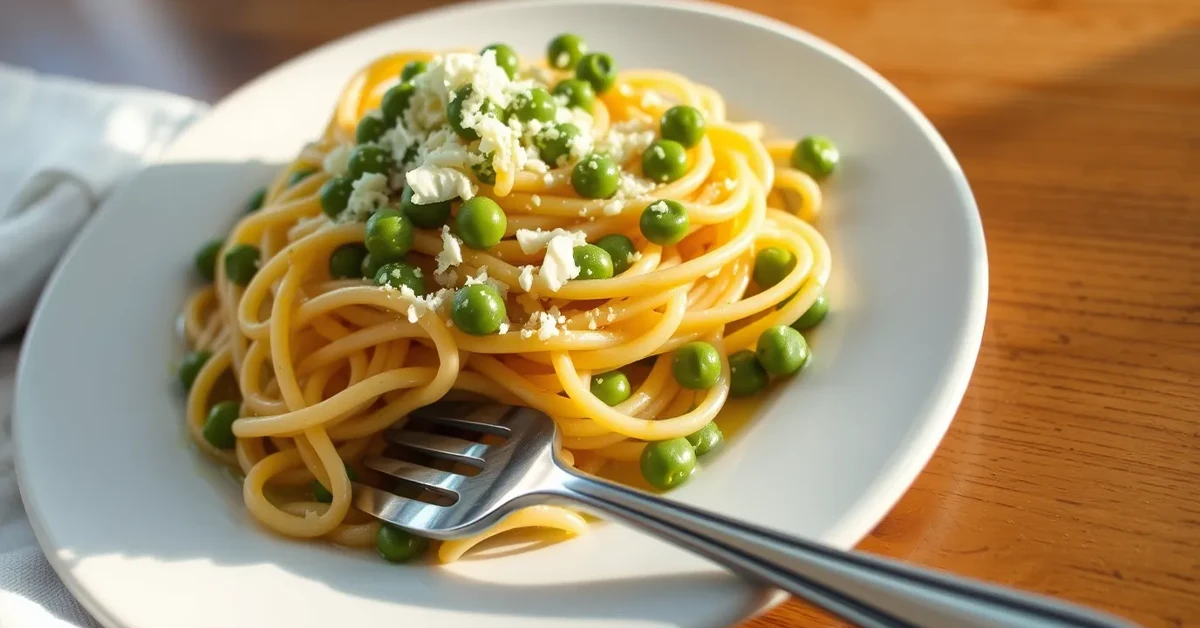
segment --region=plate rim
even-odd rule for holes
[[[832,528],[828,545],[847,549],[860,541],[889,514],[931,459],[952,422],[966,392],[983,339],[989,291],[988,257],[981,216],[973,193],[958,159],[931,121],[897,87],[863,61],[821,37],[792,24],[744,9],[702,0],[659,0],[654,6],[710,16],[755,26],[798,41],[840,62],[884,93],[918,128],[948,172],[968,227],[966,245],[970,254],[968,279],[971,290],[962,300],[967,304],[961,328],[955,332],[956,350],[948,357],[942,384],[929,406],[926,418],[911,428],[906,449],[894,451],[882,471]],[[637,0],[474,0],[463,3],[427,9],[390,19],[350,32],[292,57],[252,77],[215,102],[198,120],[209,116],[222,105],[239,99],[255,86],[348,41],[407,23],[483,10],[576,5],[626,7],[644,6]],[[30,481],[23,470],[26,450],[21,445],[21,400],[25,395],[27,354],[32,344],[23,342],[19,353],[13,399],[12,430],[16,479],[26,513],[39,547],[67,590],[103,626],[125,627],[74,576],[44,522],[36,494],[27,489]],[[68,262],[77,254],[80,242],[87,238],[97,221],[89,221],[72,241],[43,288],[43,295],[55,289]],[[40,298],[23,337],[30,338],[42,319],[45,300]],[[743,620],[757,617],[781,603],[787,596],[779,592]],[[186,129],[158,156],[144,164],[143,170],[163,163]],[[108,199],[94,211],[103,211]]]

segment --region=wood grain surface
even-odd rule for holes
[[[1153,627],[1200,624],[1200,0],[738,0],[735,4],[807,29],[866,61],[905,92],[935,123],[963,164],[982,212],[991,265],[990,304],[984,342],[969,390],[946,439],[913,488],[862,545],[864,549],[1094,605]],[[94,79],[147,85],[214,100],[264,70],[307,49],[360,28],[437,4],[426,0],[0,0],[0,61]],[[797,602],[789,602],[745,626],[815,626],[835,623]]]

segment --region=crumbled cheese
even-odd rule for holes
[[[461,249],[461,241],[450,233],[450,229],[448,225],[444,225],[442,229],[441,236],[443,247],[442,251],[437,254],[435,258],[437,265],[434,276],[444,273],[452,267],[462,263],[463,259]]]
[[[469,177],[459,170],[441,166],[423,165],[407,173],[406,178],[407,184],[412,190],[412,201],[417,204],[427,204],[459,198],[467,201],[475,195],[476,187]]]
[[[736,188],[737,183],[736,179],[730,178],[726,178],[723,183],[725,188],[728,190],[732,190]]]
[[[441,129],[429,135],[419,148],[417,157],[420,165],[463,169],[469,166],[470,152],[457,135],[449,129]]]
[[[524,170],[538,174],[546,174],[549,170],[549,166],[544,161],[539,158],[529,157],[530,151],[527,150],[524,165]]]
[[[602,211],[605,216],[614,216],[620,214],[624,206],[624,200],[622,199],[615,198],[602,206]]]
[[[508,333],[510,327],[508,321],[504,321],[499,324],[498,330],[498,334],[504,334]]]
[[[644,151],[655,139],[655,131],[645,120],[630,120],[613,124],[603,138],[596,142],[596,150],[607,152],[616,163],[624,163],[634,156]]]
[[[659,200],[647,206],[647,210],[657,214],[665,214],[669,210],[669,206],[665,201]]]
[[[575,264],[573,251],[578,239],[569,234],[553,236],[546,245],[547,251],[542,265],[537,276],[544,280],[547,286],[551,291],[556,292],[571,279],[577,277],[582,270]]]
[[[595,145],[590,134],[582,133],[573,137],[567,142],[568,150],[568,155],[571,161],[577,161],[582,159],[589,154],[593,152]],[[559,165],[563,165],[563,160],[566,157],[559,159]]]
[[[389,150],[394,160],[398,164],[403,163],[410,147],[414,144],[416,140],[402,124],[397,126],[385,132],[378,140],[379,145]]]
[[[646,196],[658,186],[653,181],[644,178],[640,178],[629,172],[623,172],[620,176],[618,190],[617,194],[621,195],[627,198],[637,198]]]
[[[406,315],[409,322],[416,323],[420,317],[429,312],[438,314],[443,307],[452,300],[455,291],[451,289],[441,289],[434,293],[423,296],[417,296],[408,286],[401,286],[400,291],[402,296],[409,298],[411,302],[406,311]]]
[[[446,101],[444,93],[440,98],[436,91],[425,89],[416,89],[409,102],[409,107],[404,116],[405,125],[412,129],[423,130],[433,130],[446,123]],[[419,75],[418,79],[427,75],[429,72]]]
[[[615,311],[612,307],[608,307],[608,313],[606,317],[606,321],[610,323],[616,321],[616,315]]]
[[[323,169],[332,176],[342,176],[347,172],[349,159],[354,147],[347,145],[339,145],[329,152],[325,157],[322,163]]]
[[[519,121],[515,116],[509,123],[517,127],[517,131],[494,117],[486,117],[474,127],[480,136],[479,151],[493,154],[493,167],[497,172],[512,173],[518,172],[525,166],[527,155],[521,144],[521,137]]]
[[[558,228],[552,231],[522,229],[517,230],[515,234],[516,239],[523,253],[528,255],[533,254],[547,247],[552,240],[558,237],[567,237],[574,247],[586,244],[586,234],[580,231],[570,231]]]
[[[388,203],[389,199],[386,193],[388,189],[388,176],[378,173],[365,173],[352,183],[352,191],[348,199],[346,210],[342,214],[343,218],[351,220],[363,220],[371,214]]]
[[[533,272],[534,267],[530,265],[524,265],[521,268],[518,280],[519,285],[523,291],[528,292],[532,290],[534,278]]]
[[[488,276],[486,265],[479,268],[476,276],[468,276],[464,285],[469,286],[477,284],[483,284],[488,285],[497,291],[502,299],[506,299],[510,287],[509,285],[497,279]]]
[[[541,205],[541,197],[535,193],[531,198],[531,202],[534,207],[537,207]]]
[[[544,341],[559,335],[563,332],[567,320],[556,307],[552,307],[547,311],[538,311],[532,312],[520,333],[523,338],[529,338],[536,334],[539,340]]]

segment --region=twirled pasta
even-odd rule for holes
[[[688,153],[686,174],[633,197],[587,200],[571,190],[571,163],[542,172],[496,168],[494,185],[474,181],[479,195],[493,198],[509,217],[504,239],[489,250],[462,249],[456,284],[482,272],[508,290],[509,311],[556,307],[556,333],[543,339],[515,324],[505,333],[472,336],[449,324],[446,303],[413,315],[414,298],[364,279],[332,279],[326,261],[338,246],[364,242],[365,224],[323,214],[319,191],[332,175],[321,168],[333,152],[355,145],[355,128],[374,111],[409,61],[437,62],[442,56],[407,51],[378,59],[351,78],[321,139],[309,145],[267,188],[262,208],[239,219],[220,247],[226,253],[239,244],[258,248],[260,265],[246,286],[230,280],[225,255],[216,255],[214,282],[196,291],[182,310],[186,339],[191,349],[210,353],[191,385],[187,405],[188,429],[202,451],[242,471],[244,503],[257,521],[279,534],[359,546],[374,544],[378,524],[352,508],[348,467],[367,474],[360,460],[383,449],[381,432],[418,408],[457,390],[538,408],[553,417],[562,429],[566,457],[582,470],[597,473],[607,462],[636,460],[647,443],[686,436],[709,424],[721,410],[730,392],[729,353],[752,347],[764,329],[797,321],[819,298],[830,274],[830,251],[812,224],[821,209],[821,189],[809,175],[788,165],[792,141],[764,142],[762,124],[726,121],[724,99],[714,90],[663,70],[623,71],[592,105],[590,134],[598,138],[620,125],[652,128],[669,107],[688,104],[703,113],[708,131]],[[528,252],[512,237],[521,229],[580,231],[589,242],[610,233],[624,233],[636,244],[637,257],[623,273],[607,279],[573,279],[551,293],[539,285],[522,289],[522,266],[543,263],[543,251]],[[683,388],[671,377],[670,352],[695,339],[714,344],[722,356],[722,372],[710,389],[698,392]],[[638,218],[658,198],[683,202],[690,222],[688,237],[670,247],[649,243],[639,231]],[[220,449],[205,437],[206,421],[223,373],[236,379],[240,402],[233,449]],[[751,280],[756,250],[778,246],[794,255],[795,265],[774,285],[756,290]],[[537,507],[512,518],[499,527],[544,526],[578,534],[585,526],[579,515],[558,507]],[[588,389],[591,376],[624,367],[635,383],[630,397],[610,408]],[[417,229],[409,258],[428,269],[445,246],[442,233]],[[452,561],[495,530],[476,538],[441,545],[440,559]],[[302,491],[315,480],[328,489],[330,503],[320,503]],[[562,71],[531,67],[527,72],[553,81],[566,76]]]

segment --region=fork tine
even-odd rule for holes
[[[364,466],[399,480],[415,485],[420,488],[442,492],[458,496],[457,488],[464,484],[470,477],[434,469],[407,461],[375,456],[369,456],[364,461]]]
[[[484,463],[484,456],[490,448],[485,445],[467,440],[454,437],[402,429],[391,429],[384,433],[386,440],[393,444],[408,448],[435,457],[444,458],[482,468]]]
[[[511,436],[513,430],[502,423],[515,409],[511,407],[498,404],[483,404],[468,402],[438,402],[413,411],[409,416],[410,421],[420,424],[438,425],[505,437]]]
[[[397,526],[421,533],[428,533],[437,529],[437,521],[444,516],[449,508],[399,496],[371,486],[355,482],[352,493],[355,507],[377,518]]]

